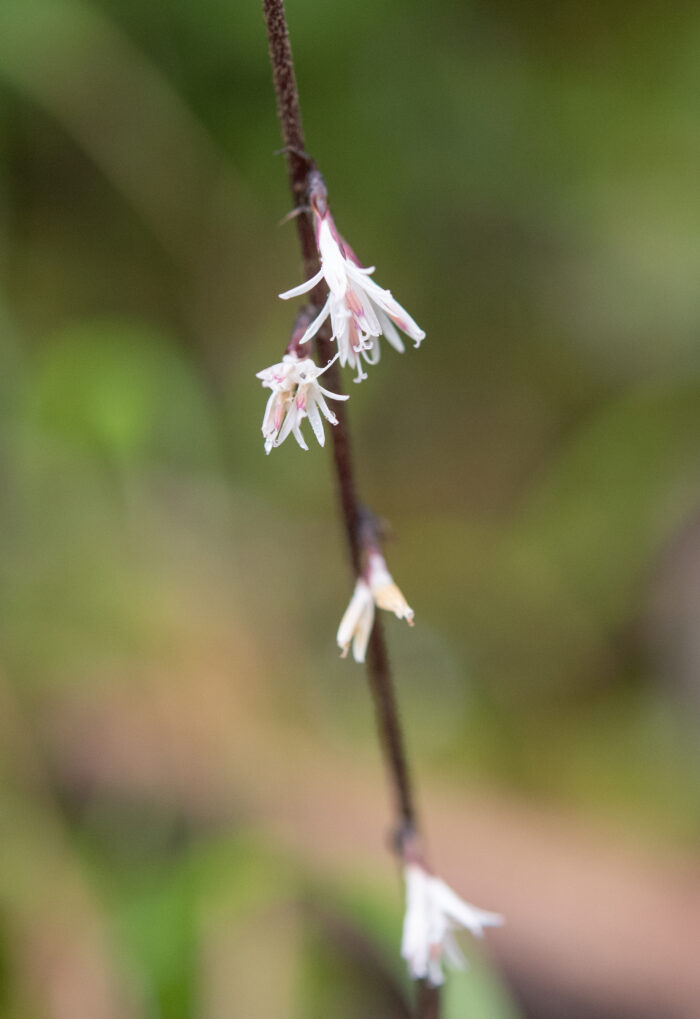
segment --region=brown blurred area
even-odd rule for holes
[[[361,669],[337,658],[334,634],[351,591],[325,450],[282,447],[265,457],[259,428],[265,400],[254,373],[282,356],[294,312],[275,295],[301,281],[284,180],[261,14],[255,5],[169,0],[2,0],[0,33],[0,1013],[10,1019],[348,1019],[410,1016],[410,989],[399,958],[403,890],[387,845],[391,806]],[[325,174],[337,224],[429,335],[419,351],[388,350],[362,387],[346,383],[363,497],[390,522],[389,566],[417,614],[414,630],[387,621],[398,692],[432,859],[458,893],[507,917],[507,926],[463,947],[473,967],[448,979],[443,1019],[696,1019],[700,1012],[699,498],[700,399],[697,152],[700,17],[693,4],[421,4],[288,2],[309,146]]]

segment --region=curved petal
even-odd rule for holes
[[[316,335],[330,313],[330,297],[325,303],[321,311],[308,327],[301,339],[299,341],[300,345],[307,342]]]
[[[325,443],[325,436],[321,416],[313,396],[310,396],[307,402],[307,412],[308,418],[315,436],[320,446],[323,447]]]
[[[277,295],[283,300],[287,300],[300,295],[306,293],[315,287],[325,276],[322,267],[312,278],[296,287]]]

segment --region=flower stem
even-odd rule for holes
[[[313,161],[306,153],[302,126],[298,92],[283,0],[263,0],[278,111],[294,208],[300,210],[296,222],[306,278],[314,276],[320,268],[311,214],[307,207],[310,175],[317,186],[319,176]],[[395,839],[396,849],[403,855],[404,840],[415,841],[416,815],[400,720],[392,680],[389,659],[381,621],[377,612],[369,643],[367,659],[367,675],[374,702],[380,739],[392,784],[397,820]],[[355,479],[347,414],[344,404],[339,404],[335,410],[339,423],[331,429],[334,470],[341,512],[354,576],[360,576],[362,559],[362,513]],[[439,1013],[439,992],[420,985],[417,1012],[418,1019],[436,1019]],[[317,334],[316,349],[319,364],[327,363],[333,357],[330,328],[327,323]],[[337,360],[327,370],[327,385],[336,393],[343,392]],[[315,313],[319,312],[326,300],[320,283],[310,294],[310,302]]]

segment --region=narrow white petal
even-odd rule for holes
[[[371,299],[381,310],[385,312],[396,325],[419,345],[425,337],[425,333],[398,302],[394,298],[390,291],[379,287],[372,279],[366,278],[363,283],[364,288]]]
[[[299,296],[313,289],[325,276],[322,267],[313,277],[300,285],[278,295],[281,299],[286,300]]]
[[[308,447],[301,432],[300,427],[298,422],[293,429],[293,433],[294,437],[299,445],[303,450],[308,451]]]
[[[369,587],[364,580],[358,578],[350,602],[341,620],[337,634],[337,642],[343,651],[347,651],[362,614],[368,604],[373,605],[373,599]]]
[[[293,401],[288,409],[275,443],[276,446],[281,445],[297,425],[297,410],[296,405]]]
[[[263,434],[267,436],[272,431],[274,431],[274,407],[279,395],[275,392],[272,392],[267,402],[263,418],[262,427]]]
[[[319,386],[318,391],[323,394],[330,399],[342,401],[349,399],[349,396],[346,394],[335,394],[327,390],[323,387]]]
[[[337,342],[340,364],[344,366],[349,363],[351,367],[355,367],[356,359],[354,348],[356,333],[356,328],[350,316],[344,312],[339,312],[332,304],[331,309],[331,317],[333,325],[333,332]]]
[[[321,392],[319,391],[317,398],[318,405],[326,418],[332,425],[336,425],[338,423],[335,415],[328,406]]]
[[[483,936],[483,928],[501,926],[505,921],[501,915],[479,909],[464,901],[458,896],[441,879],[433,879],[433,885],[436,898],[443,912],[454,922],[470,930],[474,936],[479,937]]]
[[[324,366],[320,368],[316,366],[314,369],[316,378],[325,373],[330,367],[339,357],[339,352],[337,352]]]
[[[310,395],[307,404],[307,412],[308,418],[315,436],[320,446],[323,447],[325,443],[325,437],[321,415],[314,399],[313,395]]]
[[[309,326],[299,342],[301,344],[305,343],[316,335],[330,313],[330,300],[327,300],[321,311]]]
[[[373,599],[365,608],[361,616],[355,629],[353,644],[353,656],[356,662],[361,663],[365,662],[366,651],[373,626],[374,620],[374,603]]]

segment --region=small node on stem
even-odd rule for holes
[[[311,167],[315,167],[315,162],[311,156],[302,149],[293,145],[286,145],[273,151],[273,155],[285,155],[290,153],[307,162]]]

